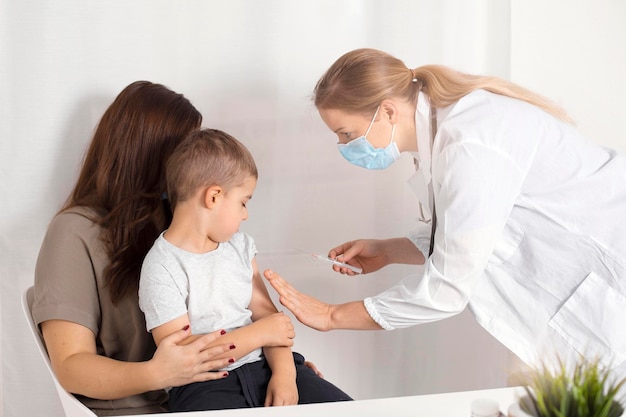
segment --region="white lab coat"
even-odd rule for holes
[[[479,90],[469,94],[450,107],[437,110],[438,130],[431,152],[427,98],[420,93],[416,118],[418,138],[418,170],[410,182],[417,193],[426,217],[430,217],[431,197],[435,197],[437,218],[434,252],[425,265],[423,276],[410,276],[377,296],[365,299],[366,308],[374,320],[386,329],[400,328],[453,316],[469,307],[480,324],[526,363],[533,365],[550,355],[569,360],[581,353],[590,359],[599,356],[604,363],[617,369],[617,374],[626,375],[626,158],[595,144],[578,133],[574,127],[525,102]],[[431,228],[427,225],[411,239],[424,254],[428,254]]]

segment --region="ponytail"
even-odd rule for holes
[[[438,65],[426,65],[411,70],[400,60],[384,52],[373,49],[357,49],[343,55],[331,66],[318,82],[314,90],[314,103],[317,108],[333,108],[353,112],[370,114],[385,98],[396,97],[403,98],[410,102],[416,102],[418,94],[422,91],[429,97],[431,105],[438,108],[449,106],[474,90],[481,89],[494,93],[521,100],[543,109],[558,118],[571,123],[571,120],[564,110],[549,100],[509,81],[497,77],[472,75],[459,72],[447,67]]]
[[[564,110],[551,101],[537,94],[518,85],[500,78],[491,76],[482,76],[466,74],[441,65],[426,65],[410,70],[424,92],[430,99],[430,104],[436,107],[447,107],[474,90],[481,89],[497,94],[524,101],[540,108],[560,119],[570,123],[572,122]]]

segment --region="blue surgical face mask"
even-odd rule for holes
[[[387,168],[401,156],[399,150],[393,139],[395,131],[395,123],[392,128],[390,143],[384,148],[374,148],[366,138],[374,122],[380,107],[379,105],[365,134],[345,144],[339,143],[338,148],[343,157],[351,163],[364,168],[375,170]]]

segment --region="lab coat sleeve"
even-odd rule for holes
[[[422,277],[416,276],[407,277],[391,288],[376,296],[364,300],[365,306],[371,317],[385,329],[401,328],[450,317],[464,310],[504,227],[516,199],[519,195],[524,175],[522,170],[508,154],[500,149],[488,146],[481,142],[467,139],[449,146],[433,158],[433,184],[437,216],[438,220],[433,255],[427,260]],[[416,246],[422,250],[418,241]]]
[[[417,227],[405,236],[424,254],[424,258],[428,257],[430,243],[431,227],[431,223],[427,223],[419,220]]]

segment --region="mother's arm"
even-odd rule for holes
[[[261,318],[246,326],[227,332],[227,338],[230,344],[229,350],[216,355],[215,359],[238,359],[258,348],[270,346],[292,347],[295,335],[294,328],[289,317],[274,310],[273,313]],[[188,315],[185,314],[151,330],[155,341],[158,346],[180,328],[190,325]],[[190,335],[179,343],[183,345],[195,343],[199,338],[203,338],[207,335]],[[212,349],[221,345],[220,338],[207,343],[206,347]],[[218,330],[214,333],[220,334],[224,330]]]
[[[142,362],[127,362],[116,360],[97,354],[94,334],[89,328],[64,320],[49,320],[40,324],[52,366],[62,386],[69,392],[103,400],[112,400],[168,387],[221,378],[224,373],[207,371],[227,366],[229,360],[221,358],[230,350],[230,339],[219,338],[220,332],[205,335],[184,346],[178,344],[190,335],[190,329],[180,330],[163,339],[152,359]]]

